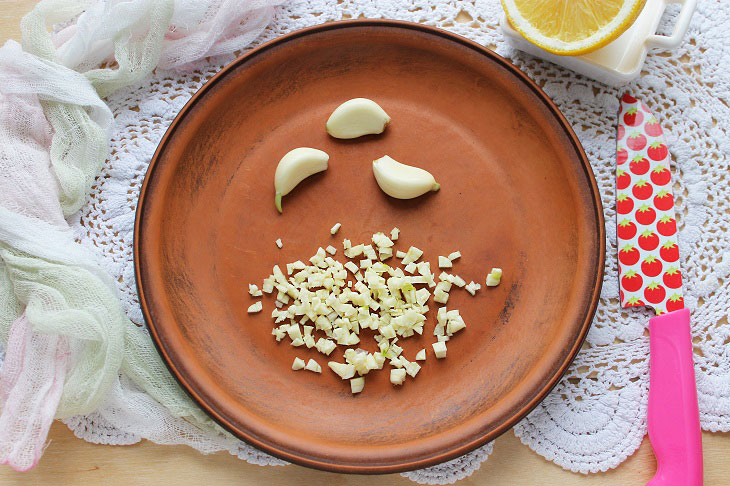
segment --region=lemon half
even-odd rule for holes
[[[576,55],[588,53],[601,47],[615,39],[631,26],[643,8],[646,0],[501,0],[506,14],[510,22],[526,39],[549,52],[560,55]]]

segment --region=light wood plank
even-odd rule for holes
[[[31,471],[19,474],[6,467],[0,469],[0,484],[7,486],[66,484],[81,486],[145,484],[177,484],[181,485],[222,484],[282,486],[286,485],[339,486],[414,485],[411,481],[397,475],[379,476],[343,475],[317,471],[293,465],[281,467],[261,467],[248,464],[226,453],[219,453],[205,456],[185,446],[161,446],[145,441],[133,446],[108,446],[94,445],[76,438],[63,424],[56,422],[52,427],[49,446],[39,465]],[[464,486],[490,485],[495,486],[534,485],[587,486],[615,486],[644,484],[652,476],[656,463],[646,440],[637,452],[615,470],[586,476],[566,471],[545,460],[520,443],[513,433],[509,432],[497,440],[493,454],[473,476],[457,483]],[[730,435],[703,433],[706,486],[719,486],[727,483],[730,467],[726,459],[730,448]]]

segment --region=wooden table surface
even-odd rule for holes
[[[398,475],[380,476],[342,475],[317,471],[293,465],[282,467],[262,467],[248,464],[226,453],[219,453],[205,456],[186,446],[160,446],[147,441],[131,446],[103,446],[91,444],[76,438],[61,422],[56,422],[50,430],[49,445],[39,465],[28,473],[16,473],[6,466],[0,467],[0,485],[98,485],[177,484],[182,485],[217,484],[260,485],[274,486],[283,485],[411,485],[416,484]],[[467,479],[460,481],[459,485],[509,485],[614,486],[643,484],[653,476],[656,465],[648,440],[645,439],[638,451],[616,469],[608,472],[584,476],[566,471],[539,456],[523,445],[510,430],[496,441],[493,453],[477,472]],[[705,485],[710,486],[728,484],[730,475],[730,434],[703,433],[705,472]],[[35,0],[3,0],[0,4],[0,41],[20,38],[19,20],[35,4]]]

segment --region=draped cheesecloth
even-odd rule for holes
[[[99,266],[97,257],[77,243],[65,218],[78,212],[108,154],[113,124],[112,112],[100,98],[146,78],[158,64],[168,68],[180,68],[200,58],[242,48],[258,37],[273,15],[274,1],[196,1],[144,0],[76,2],[50,0],[42,2],[22,21],[23,47],[10,40],[0,50],[0,288],[0,335],[7,349],[0,379],[0,460],[24,471],[39,460],[52,419],[97,413],[127,433],[163,443],[186,443],[202,451],[229,450],[240,455],[246,447],[222,432],[179,388],[163,365],[147,334],[125,316],[113,279]],[[46,30],[46,25],[73,21],[53,37]]]

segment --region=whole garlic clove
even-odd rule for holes
[[[390,196],[399,199],[411,199],[422,195],[430,191],[438,191],[441,187],[435,180],[432,174],[423,169],[400,163],[386,155],[372,162],[374,175],[378,184],[383,191]]]
[[[328,167],[329,155],[323,151],[316,149],[304,147],[300,147],[292,150],[283,156],[279,162],[275,174],[275,205],[278,211],[282,214],[281,198],[290,192],[304,179],[318,172],[325,171]]]
[[[379,134],[383,132],[390,121],[390,117],[378,104],[371,100],[364,98],[357,98],[346,101],[336,108],[330,116],[326,124],[326,130],[331,136],[341,139],[350,139],[369,134]]]

